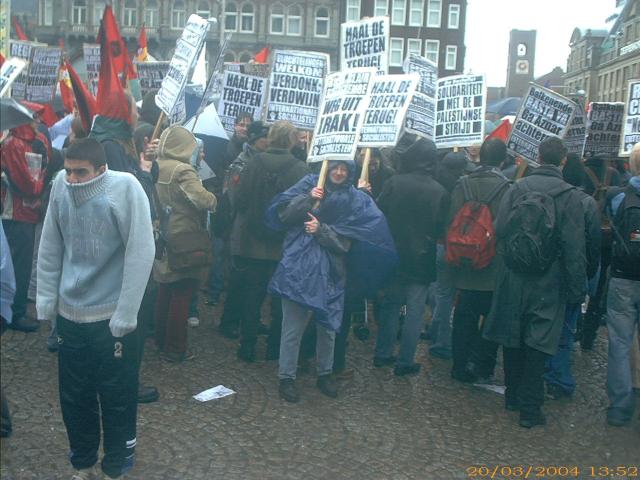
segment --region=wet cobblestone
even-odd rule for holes
[[[139,407],[136,467],[126,478],[135,480],[264,479],[394,479],[466,479],[465,469],[472,465],[577,465],[581,467],[640,464],[640,425],[636,418],[630,427],[615,428],[605,425],[606,330],[601,332],[594,352],[574,354],[574,365],[578,386],[573,401],[546,402],[547,426],[526,431],[517,425],[517,414],[505,411],[501,395],[453,382],[449,376],[450,362],[429,357],[422,342],[417,357],[424,370],[414,378],[394,378],[391,368],[375,369],[371,366],[374,335],[365,343],[351,337],[348,367],[355,370],[354,378],[342,382],[338,400],[329,399],[318,392],[313,375],[302,375],[298,382],[303,401],[291,405],[279,399],[277,387],[277,363],[261,360],[249,366],[235,357],[236,341],[222,338],[214,328],[222,308],[201,306],[201,326],[190,330],[190,347],[197,357],[180,365],[163,362],[149,339],[141,378],[143,383],[156,385],[162,394],[160,402]],[[60,411],[57,388],[57,356],[46,351],[47,324],[39,332],[32,335],[11,331],[2,336],[2,383],[12,408],[14,435],[1,441],[1,480],[31,480],[68,479],[72,475],[66,455],[68,445]],[[205,403],[196,402],[192,396],[219,383],[237,391],[236,395]],[[258,358],[264,358],[264,341],[260,340]]]

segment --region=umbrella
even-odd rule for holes
[[[2,98],[0,101],[1,102],[0,117],[0,131],[8,130],[33,121],[33,116],[32,112],[22,105],[11,98]]]
[[[494,113],[502,117],[506,115],[516,115],[519,109],[522,102],[522,97],[508,97],[506,98],[489,103],[486,110],[487,112]]]

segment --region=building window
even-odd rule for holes
[[[394,25],[404,25],[406,18],[406,0],[392,0],[392,14],[391,23]]]
[[[98,0],[94,1],[93,12],[93,23],[95,26],[99,26],[105,9],[106,4],[105,1],[101,1]]]
[[[375,0],[374,9],[374,15],[375,17],[388,15],[388,0]]]
[[[424,0],[410,0],[410,9],[409,26],[422,26],[424,21],[423,16],[423,10]]]
[[[158,6],[156,0],[147,0],[145,9],[144,14],[144,22],[147,27],[153,28],[157,27],[158,23]]]
[[[171,9],[171,29],[183,29],[185,25],[185,19],[186,15],[185,4],[183,0],[177,0],[173,2]]]
[[[53,0],[42,0],[40,3],[40,25],[49,26],[53,25]]]
[[[124,5],[123,14],[123,25],[130,27],[136,27],[138,22],[137,21],[137,6],[135,0],[126,0]]]
[[[445,70],[455,70],[457,62],[457,46],[447,45],[446,49],[446,53]]]
[[[360,12],[361,8],[361,4],[360,0],[347,0],[346,15],[346,21],[355,21],[359,20],[361,16]]]
[[[246,3],[242,5],[241,14],[241,26],[240,31],[246,33],[252,33],[254,30],[254,7],[252,3]]]
[[[86,4],[86,0],[74,0],[73,4],[72,17],[72,23],[78,25],[82,25],[86,23],[86,13],[87,9]]]
[[[439,60],[439,40],[425,40],[425,57],[433,62],[438,66]]]
[[[448,26],[449,29],[459,29],[460,11],[460,5],[454,4],[449,5]]]
[[[284,10],[283,6],[279,4],[276,4],[271,7],[270,22],[270,34],[284,34]]]
[[[440,28],[441,24],[442,0],[428,0],[427,23],[427,27],[436,28]]]
[[[287,35],[294,36],[300,36],[302,33],[302,25],[301,8],[297,5],[293,5],[288,8],[287,15]]]
[[[329,11],[327,7],[322,7],[316,10],[315,23],[315,37],[329,37]]]
[[[402,66],[403,62],[404,46],[404,38],[390,38],[390,60],[389,62],[390,66]]]
[[[210,18],[211,14],[210,5],[208,1],[204,1],[202,0],[198,2],[198,8],[196,12],[196,14],[200,16],[205,19],[206,19]]]
[[[408,39],[407,42],[407,56],[412,53],[417,55],[421,55],[422,49],[422,40],[420,39]]]
[[[226,31],[237,31],[238,27],[237,24],[238,16],[237,7],[235,2],[227,2],[225,10],[225,20],[224,27]]]
[[[234,52],[228,50],[224,57],[224,62],[227,63],[232,63],[236,61],[236,58]]]

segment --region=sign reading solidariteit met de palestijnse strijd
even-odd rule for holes
[[[376,68],[354,68],[344,72],[335,72],[326,77],[323,99],[308,158],[309,163],[327,160],[353,160],[355,155],[367,105],[376,72]]]
[[[373,80],[371,95],[368,99],[358,146],[363,147],[392,147],[396,145],[403,131],[405,117],[420,78],[417,74],[404,74],[402,75],[377,75]]]
[[[284,119],[300,129],[307,130],[314,130],[317,121],[325,78],[328,72],[329,64],[329,56],[323,53],[296,51],[285,51],[275,50],[273,57],[266,107],[266,119],[269,123]]]

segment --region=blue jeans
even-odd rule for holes
[[[610,281],[607,302],[607,325],[609,340],[607,378],[607,391],[609,402],[608,417],[626,421],[632,419],[634,408],[634,397],[632,383],[630,360],[630,354],[635,330],[640,327],[640,281],[629,280],[613,277]]]
[[[402,305],[406,304],[406,315],[402,330],[400,350],[397,362],[397,366],[409,366],[414,364],[414,359],[417,346],[424,319],[426,298],[428,289],[428,285],[414,283],[410,284],[402,284],[394,281],[385,291],[385,295],[380,305],[378,333],[375,351],[375,358],[388,358],[393,356],[397,335],[400,309]]]
[[[433,340],[429,350],[446,356],[451,356],[451,339],[452,335],[451,316],[455,294],[455,288],[447,265],[445,259],[445,246],[438,244],[437,249],[436,265],[437,273],[437,281],[435,285],[435,308],[433,312],[432,321],[429,331],[430,336]]]
[[[212,239],[212,244],[214,255],[214,259],[210,269],[208,281],[208,291],[209,297],[217,299],[224,290],[224,260],[225,256],[224,251],[225,243],[224,239],[213,236]]]
[[[546,361],[546,372],[544,376],[546,383],[558,386],[570,395],[574,392],[576,383],[571,370],[571,356],[574,337],[576,330],[577,320],[581,310],[581,303],[567,304],[565,312],[565,317],[557,353]]]

